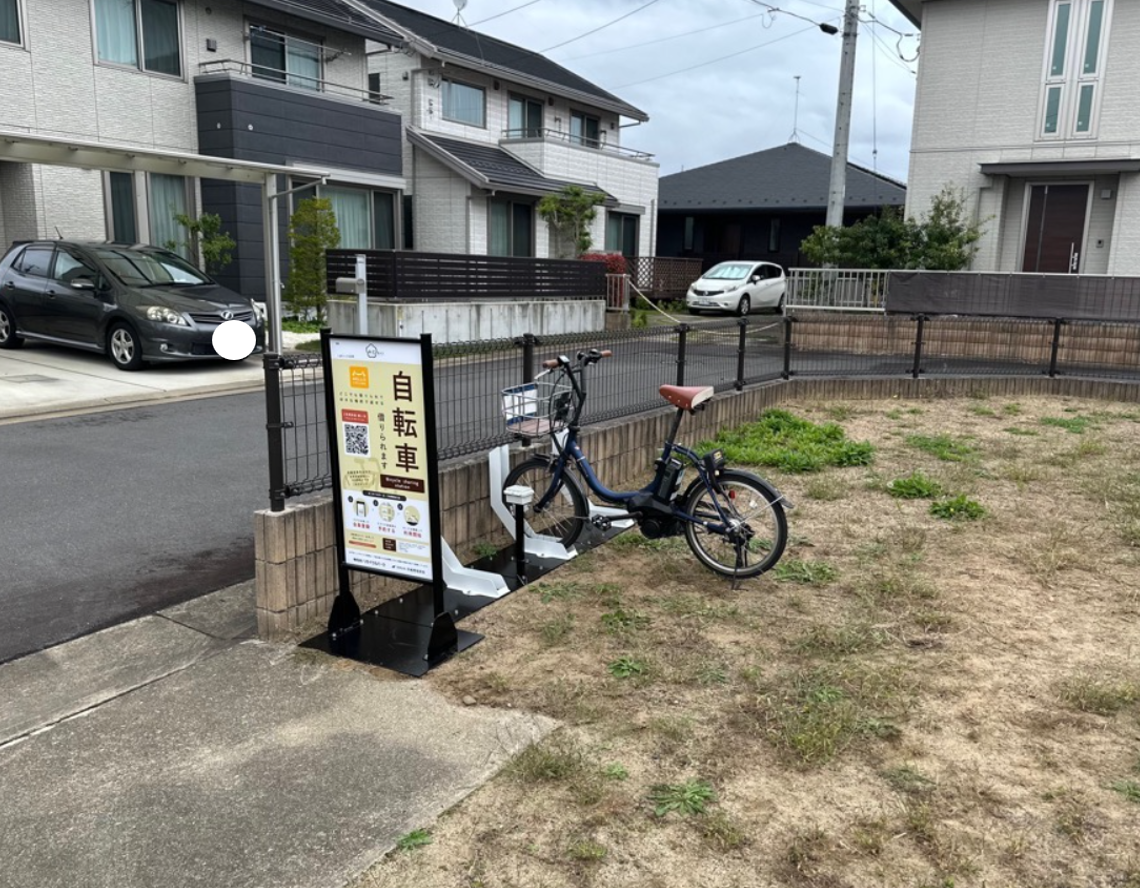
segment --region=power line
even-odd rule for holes
[[[529,1],[506,10],[502,12],[471,23],[468,27],[472,27],[500,18],[516,11],[540,2],[540,0],[527,0]]]
[[[653,77],[643,80],[614,87],[614,89],[623,89],[651,82],[673,76],[733,58],[782,41],[817,29],[817,25],[813,23],[812,26],[755,46],[675,71]]]
[[[591,53],[566,59],[567,62],[622,51],[634,49],[713,30],[768,15],[768,12],[760,12],[752,15],[706,27],[636,44]]]
[[[905,59],[896,51],[889,46],[873,28],[868,31],[872,36],[877,48],[886,55],[891,62],[913,76],[917,73],[910,68]],[[871,22],[872,25],[876,23]]]
[[[539,51],[545,53],[577,41],[600,31],[629,17],[658,2],[658,0],[647,0],[649,1],[629,12],[598,27],[565,41]]]

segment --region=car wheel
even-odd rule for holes
[[[142,369],[143,365],[141,344],[137,333],[127,324],[120,322],[113,325],[108,332],[107,345],[107,352],[112,361],[118,369],[126,371],[136,371]]]
[[[751,307],[750,298],[748,294],[744,294],[739,301],[736,310],[736,314],[742,317],[748,315]]]
[[[776,305],[773,310],[774,313],[779,314],[783,312],[785,304],[785,298],[786,294],[781,294],[781,295]]]
[[[20,347],[24,342],[23,338],[17,335],[15,321],[9,310],[6,306],[0,305],[0,348],[4,348],[11,349]]]

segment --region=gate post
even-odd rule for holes
[[[1054,327],[1051,348],[1050,363],[1048,371],[1048,377],[1053,378],[1057,376],[1057,369],[1062,325],[1066,323],[1065,319],[1058,318],[1054,320]]]
[[[676,386],[683,386],[685,373],[687,333],[690,327],[687,324],[682,323],[675,328],[678,334],[677,371],[677,377]]]
[[[912,369],[912,378],[917,379],[921,372],[921,362],[924,332],[924,326],[927,319],[925,315],[918,315],[915,319],[917,323],[915,346],[914,361]]]
[[[739,331],[737,355],[737,367],[736,378],[734,387],[738,392],[743,390],[744,386],[745,368],[745,355],[747,336],[747,331],[748,321],[747,317],[743,317],[738,320],[739,327]]]
[[[280,376],[281,372],[281,355],[268,353],[263,356],[265,380],[267,445],[268,449],[270,511],[279,512],[284,510],[285,490],[285,478],[282,429],[282,406]]]

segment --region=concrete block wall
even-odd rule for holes
[[[1054,326],[1047,322],[1010,321],[996,318],[953,319],[933,318],[924,326],[923,359],[950,358],[1020,362],[1044,369],[1049,367]],[[830,352],[842,354],[912,356],[915,349],[916,323],[909,318],[897,316],[826,316],[796,323],[792,335],[792,365],[794,369],[797,352]],[[1057,359],[1062,372],[1066,365],[1090,365],[1132,370],[1140,364],[1140,326],[1121,324],[1076,323],[1063,325]]]
[[[330,611],[336,591],[337,575],[332,501],[327,498],[313,504],[291,505],[281,512],[259,511],[255,516],[256,594],[258,632],[261,638],[276,639],[319,632]],[[930,399],[975,396],[981,393],[1006,397],[1051,395],[1140,403],[1140,386],[1124,383],[1031,376],[1018,378],[809,380],[770,383],[743,392],[719,395],[702,412],[687,418],[683,430],[688,441],[711,437],[720,429],[754,421],[763,410],[788,403],[891,398]],[[670,408],[585,429],[582,443],[600,477],[617,488],[646,479],[674,414]],[[446,463],[439,472],[443,533],[457,555],[479,542],[506,538],[489,505],[490,488],[485,454]],[[363,609],[411,588],[409,583],[356,572],[351,573],[353,591]],[[513,465],[530,454],[517,447],[512,455]]]
[[[583,300],[546,300],[533,302],[476,300],[464,303],[407,302],[400,304],[371,301],[368,306],[368,329],[373,336],[416,337],[423,333],[432,333],[433,343],[469,342],[521,336],[526,333],[541,335],[590,332],[605,329],[605,302],[601,299]],[[351,334],[357,332],[358,306],[354,301],[330,300],[328,304],[330,328],[336,333]]]

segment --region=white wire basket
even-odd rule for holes
[[[507,388],[502,390],[502,411],[508,430],[519,437],[534,438],[562,430],[566,427],[573,413],[573,390],[567,378],[563,375],[553,381],[539,380]]]

